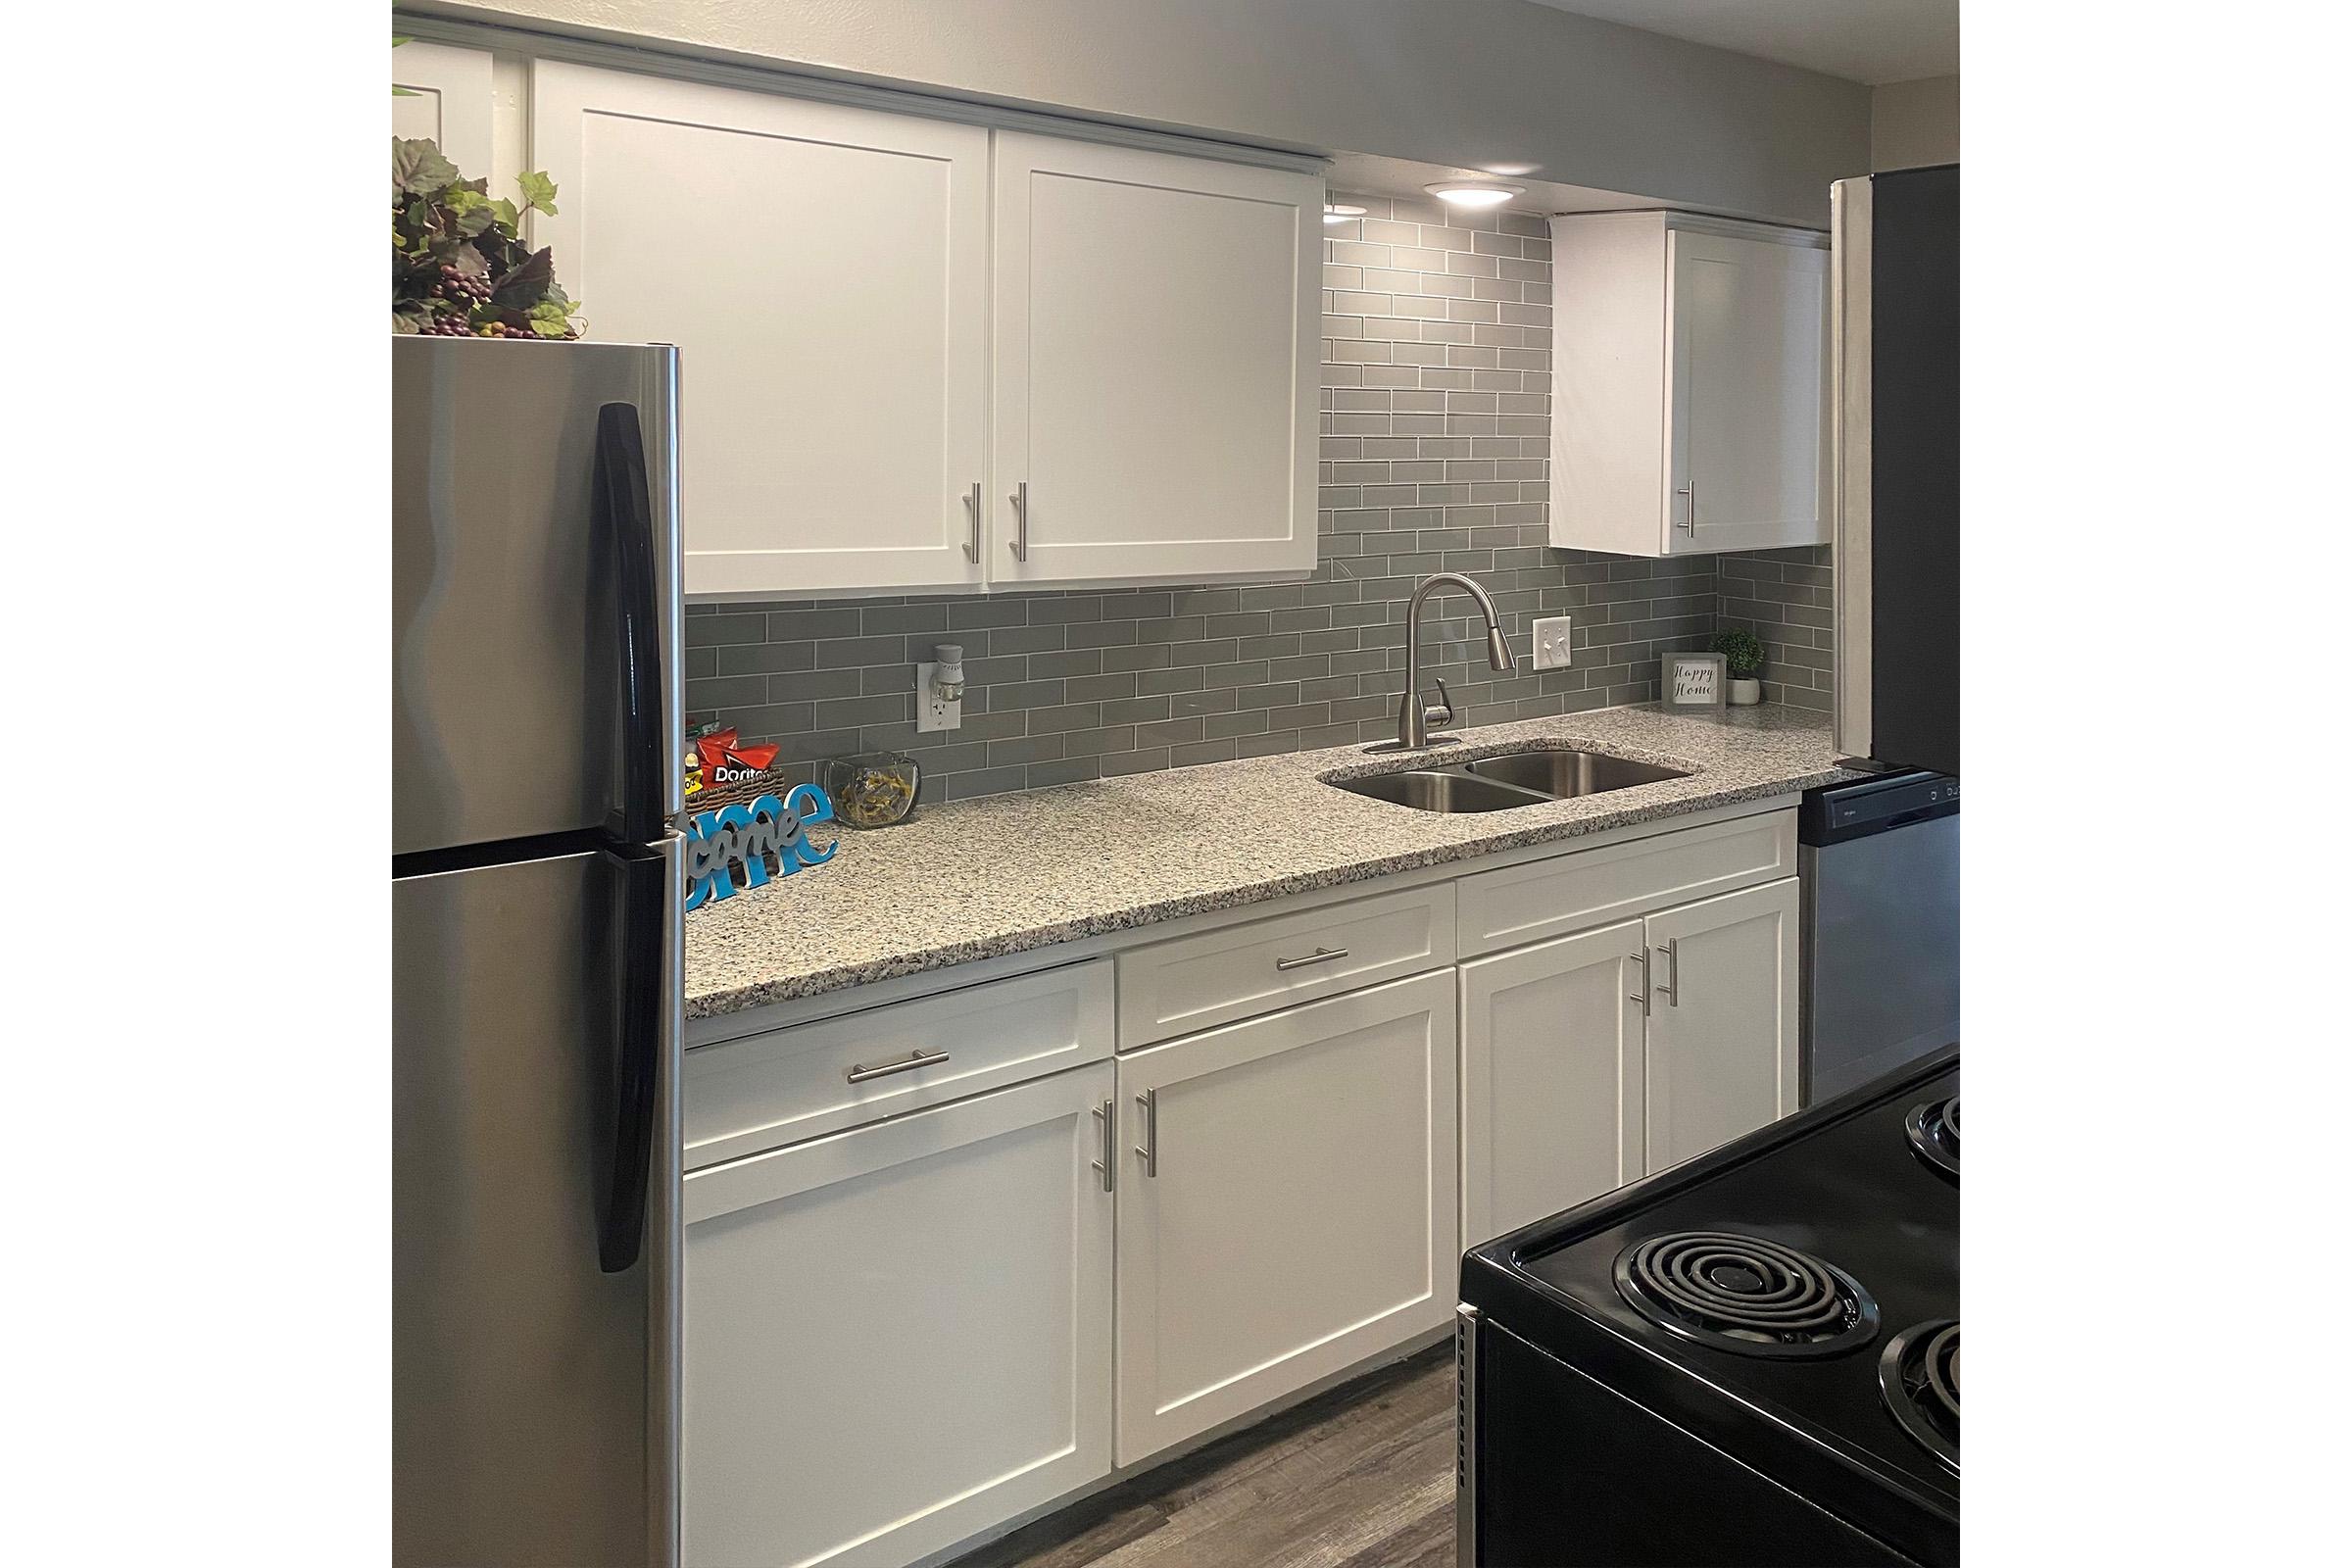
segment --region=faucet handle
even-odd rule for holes
[[[1425,722],[1429,728],[1448,727],[1455,722],[1457,715],[1451,704],[1449,694],[1442,677],[1435,677],[1438,694],[1438,703],[1427,710]]]

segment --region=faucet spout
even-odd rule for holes
[[[1449,702],[1438,709],[1425,709],[1419,696],[1420,635],[1421,609],[1428,598],[1440,588],[1457,588],[1469,594],[1487,622],[1489,662],[1495,671],[1507,672],[1514,668],[1514,661],[1500,625],[1498,615],[1489,593],[1469,576],[1453,572],[1439,572],[1426,577],[1417,585],[1407,604],[1406,670],[1404,690],[1399,704],[1397,740],[1394,749],[1412,751],[1425,749],[1431,744],[1429,732],[1432,725],[1451,723],[1455,716]]]

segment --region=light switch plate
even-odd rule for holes
[[[961,698],[952,702],[937,697],[932,678],[938,666],[936,662],[925,662],[916,663],[916,727],[919,733],[958,729],[961,722]]]
[[[1573,618],[1567,614],[1554,617],[1538,618],[1533,622],[1534,667],[1540,669],[1567,667],[1572,663],[1571,634]]]

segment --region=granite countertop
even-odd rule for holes
[[[844,831],[833,860],[707,906],[686,916],[686,1016],[697,1019],[1145,924],[1795,791],[1838,778],[1827,715],[1770,705],[1712,715],[1671,714],[1645,705],[1459,730],[1460,744],[1408,758],[1347,747],[1209,764],[922,808],[904,824],[871,832]],[[1692,776],[1494,812],[1428,813],[1332,789],[1318,781],[1444,764],[1532,746],[1600,751],[1690,769]]]

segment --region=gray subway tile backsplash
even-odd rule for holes
[[[820,759],[860,750],[903,750],[924,763],[924,800],[955,799],[1391,737],[1402,680],[1405,602],[1419,577],[1441,568],[1471,573],[1491,590],[1521,666],[1508,678],[1491,671],[1466,598],[1436,598],[1424,635],[1425,678],[1444,677],[1464,723],[1493,723],[1655,699],[1660,654],[1702,646],[1722,626],[1752,628],[1768,642],[1767,698],[1819,709],[1829,706],[1829,576],[1827,548],[1648,562],[1547,547],[1550,275],[1548,225],[1531,214],[1465,217],[1427,204],[1355,196],[1366,218],[1326,227],[1319,567],[1307,582],[688,607],[686,700],[691,724],[715,719],[782,747],[778,761],[791,781],[813,777]],[[912,665],[942,640],[964,644],[967,681],[962,727],[930,735],[915,732]],[[1537,672],[1529,664],[1533,617],[1563,612],[1576,616],[1573,667]]]

